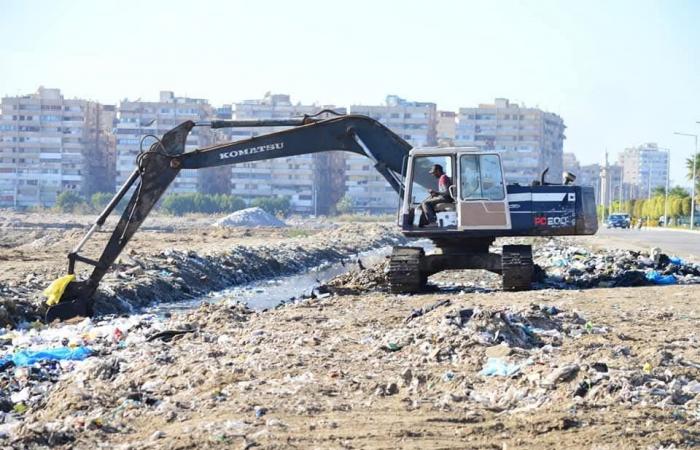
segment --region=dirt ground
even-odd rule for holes
[[[7,213],[0,221],[0,270],[4,281],[21,281],[32,275],[50,280],[65,274],[67,267],[67,254],[83,237],[95,217],[91,215],[78,216],[59,214],[48,217],[38,214]],[[218,229],[210,226],[216,220],[216,216],[195,216],[184,218],[177,218],[165,216],[149,217],[125,249],[137,253],[155,253],[168,249],[183,251],[194,250],[206,252],[237,244],[248,245],[270,244],[293,237],[310,236],[323,229],[295,228]],[[109,239],[113,225],[113,220],[104,225],[104,231],[97,232],[80,253],[86,256],[97,258]]]
[[[664,395],[615,396],[611,381],[598,396],[575,397],[571,394],[597,363],[607,365],[612,380],[618,374],[638,385],[653,385],[655,380],[682,376],[700,380],[700,366],[691,367],[685,362],[700,362],[698,330],[700,291],[693,286],[581,290],[577,291],[449,295],[437,294],[408,296],[380,295],[351,296],[309,301],[266,313],[238,314],[235,308],[205,307],[178,322],[201,330],[169,343],[144,343],[142,348],[111,353],[120,361],[114,374],[105,375],[104,364],[114,366],[114,361],[99,362],[61,382],[42,409],[30,413],[21,433],[23,443],[42,442],[47,424],[68,425],[70,439],[64,447],[159,448],[499,448],[684,448],[700,445],[697,397],[690,405],[658,404]],[[564,341],[548,355],[535,356],[535,362],[514,377],[486,377],[478,375],[489,347],[464,341],[460,336],[434,336],[434,348],[459,347],[458,358],[443,359],[431,349],[425,353],[411,341],[395,352],[382,349],[387,337],[407,326],[406,319],[414,309],[449,298],[450,306],[438,308],[409,323],[418,326],[416,337],[437,325],[448,310],[479,307],[495,310],[542,304],[578,314],[606,332],[584,334]],[[538,377],[571,362],[580,366],[578,375],[545,391],[537,386]],[[496,396],[491,403],[480,401],[472,392],[491,392]],[[514,347],[515,355],[527,352]],[[652,365],[645,375],[644,364]]]
[[[410,296],[375,292],[308,299],[272,311],[254,312],[230,299],[218,305],[204,305],[190,313],[176,314],[157,325],[154,318],[144,318],[126,332],[128,345],[96,343],[98,353],[64,374],[39,403],[24,414],[22,423],[3,443],[16,448],[108,448],[141,449],[249,448],[404,448],[427,449],[691,448],[700,446],[700,289],[695,285],[575,290],[546,289],[516,293],[454,289]],[[232,231],[139,233],[132,247],[202,249],[233,242],[275,244],[298,236],[299,230]],[[74,239],[64,239],[46,246],[31,244],[44,236],[38,232],[0,250],[2,270],[15,281],[53,271]],[[485,375],[489,357],[512,368],[508,374]],[[450,271],[433,279],[453,284],[476,275]],[[171,339],[145,339],[161,330],[182,330]],[[0,230],[8,237],[18,230]]]

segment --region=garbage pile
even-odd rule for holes
[[[700,284],[700,265],[685,261],[680,258],[666,255],[655,249],[654,254],[627,250],[613,249],[593,251],[577,245],[575,241],[565,238],[552,238],[533,246],[534,258],[536,266],[533,288],[581,289],[603,287],[624,287],[677,284]],[[365,292],[386,292],[388,288],[387,270],[388,261],[372,267],[355,269],[332,280],[322,287],[323,291],[340,295],[357,294]],[[472,292],[488,292],[501,289],[501,279],[499,275],[483,271],[447,271],[431,277],[430,282],[445,290],[466,290]]]
[[[285,223],[273,215],[258,207],[254,207],[252,208],[248,208],[234,212],[223,218],[218,220],[214,224],[214,226],[221,227],[283,227],[287,226]]]
[[[431,381],[439,385],[423,392],[443,407],[471,409],[474,402],[494,411],[522,412],[563,401],[585,401],[597,405],[652,405],[662,408],[675,408],[678,415],[691,416],[700,412],[700,364],[680,352],[660,351],[641,364],[629,346],[613,344],[618,338],[610,327],[591,323],[575,311],[567,311],[551,305],[533,304],[526,308],[452,307],[451,300],[442,300],[410,313],[402,326],[376,337],[381,343],[379,351],[394,355],[413,367],[437,366],[445,367],[441,379]],[[687,342],[673,342],[690,348],[697,347],[697,336],[690,336]],[[409,379],[409,391],[420,390],[420,384],[411,384]],[[431,380],[423,378],[423,383],[430,384]],[[409,378],[415,378],[415,368]]]
[[[660,284],[691,284],[700,283],[700,265],[691,263],[676,257],[666,255],[655,249],[649,252],[641,252],[617,249],[608,249],[595,252],[575,245],[564,239],[553,239],[535,248],[535,261],[546,270],[545,286],[560,288],[627,287]]]
[[[258,314],[235,302],[202,305],[199,309],[161,321],[148,317],[106,324],[82,322],[41,343],[52,345],[62,340],[89,347],[92,355],[83,361],[65,362],[74,368],[68,376],[46,372],[56,384],[46,389],[39,379],[10,389],[29,409],[6,413],[6,443],[13,446],[102,445],[129,442],[136,448],[273,446],[287,430],[302,435],[314,429],[335,429],[356,414],[390,414],[393,407],[450,421],[496,413],[514,414],[550,408],[581,410],[576,420],[586,421],[586,411],[621,405],[642,409],[659,408],[682,419],[684,428],[692,429],[700,403],[700,365],[697,361],[698,334],[682,336],[664,331],[665,340],[649,350],[609,324],[595,324],[578,311],[549,303],[493,305],[499,292],[471,296],[398,299],[394,296],[366,296],[359,302],[336,296],[306,300]]]
[[[78,322],[57,327],[44,325],[38,322],[25,324],[13,330],[2,330],[0,337],[0,406],[0,437],[7,437],[20,425],[22,416],[29,408],[38,408],[44,403],[54,384],[91,360],[107,357],[114,351],[141,344],[146,341],[146,336],[160,330],[163,326],[162,321],[151,315],[141,315],[123,318],[105,318],[101,320],[82,319]]]

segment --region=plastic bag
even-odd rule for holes
[[[521,367],[516,364],[509,363],[502,359],[501,358],[489,357],[486,363],[480,372],[480,375],[489,376],[510,376],[514,374],[519,371]]]
[[[650,281],[655,284],[662,285],[666,285],[675,284],[677,280],[674,275],[662,275],[656,271],[651,271],[646,274],[646,278]]]
[[[29,350],[19,351],[2,359],[4,363],[10,359],[17,367],[32,365],[40,361],[47,360],[82,360],[90,356],[92,352],[89,348],[80,346],[75,348],[65,347],[50,348],[36,351]]]
[[[66,275],[55,280],[45,289],[43,293],[47,298],[46,305],[52,306],[58,303],[64,292],[68,284],[76,279],[75,274],[69,274],[71,275]]]

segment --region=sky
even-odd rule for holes
[[[436,102],[439,109],[455,110],[504,97],[527,106],[535,106],[561,115],[567,127],[564,151],[573,152],[583,164],[602,162],[607,148],[612,162],[621,149],[651,141],[671,150],[671,183],[686,185],[684,160],[693,155],[693,139],[674,135],[674,131],[700,134],[700,49],[700,0],[628,1],[572,0],[392,1],[218,1],[0,0],[0,95],[19,95],[35,92],[38,86],[60,88],[66,97],[88,98],[115,105],[123,98],[156,100],[160,90],[172,90],[177,95],[209,99],[214,105],[261,97],[267,92],[290,94],[294,102],[342,105],[382,103],[388,93],[411,100]]]

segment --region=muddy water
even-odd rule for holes
[[[315,288],[335,277],[359,268],[359,261],[365,268],[379,263],[391,253],[392,246],[387,246],[381,248],[359,253],[357,257],[342,263],[325,263],[309,269],[305,272],[294,275],[258,281],[230,288],[190,300],[178,302],[163,303],[147,308],[145,312],[161,314],[183,311],[195,308],[204,302],[232,301],[237,300],[245,303],[252,309],[261,310],[273,308],[285,302],[305,296],[311,295]]]

